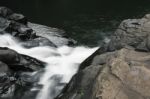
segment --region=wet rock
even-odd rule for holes
[[[26,55],[19,54],[19,53],[15,51],[8,48],[4,48],[0,47],[0,99],[34,99],[40,90],[43,86],[37,84],[40,78],[38,78],[42,75],[43,71],[44,66],[45,68],[46,63]],[[43,46],[53,47],[62,46],[68,44],[69,46],[69,44],[73,45],[74,41],[66,36],[64,31],[63,31],[59,29],[47,27],[42,25],[34,24],[29,23],[27,19],[24,15],[15,13],[8,8],[4,7],[0,7],[0,33],[1,35],[6,34],[8,34],[18,39],[18,40],[24,47],[29,48]],[[51,87],[54,89],[53,94],[55,94],[57,90],[57,88],[56,88]],[[38,89],[36,90],[31,90],[33,87]],[[55,79],[55,77],[52,78],[54,81],[60,79]],[[62,87],[62,84],[57,84],[61,87]],[[51,54],[58,55],[57,53],[53,53]]]
[[[39,37],[37,38],[23,42],[22,45],[27,48],[30,48],[40,46],[45,46],[58,47],[51,42],[51,41],[46,38],[42,37]]]
[[[82,71],[81,71],[73,77],[69,84],[67,85],[60,95],[55,98],[56,99],[91,99],[90,96],[92,92],[92,87],[94,83],[95,77],[96,79],[97,74],[99,71],[101,67],[102,66],[92,67],[92,66],[85,69]]]
[[[144,18],[140,19],[129,19],[122,22],[112,37],[110,42],[108,44],[104,45],[100,48],[92,55],[83,62],[80,66],[80,68],[78,72],[64,89],[61,94],[56,97],[56,99],[149,99],[150,97],[150,86],[149,82],[150,78],[150,49],[149,45],[150,46],[149,42],[150,36],[149,37],[150,31],[150,19],[149,17],[150,15],[146,15]]]
[[[34,97],[35,98],[40,89],[31,92],[31,88],[33,87],[35,88],[39,88],[37,82],[39,81],[39,77],[41,76],[43,72],[41,72],[46,64],[46,63],[40,61],[36,59],[29,56],[20,54],[15,51],[8,48],[0,48],[0,99],[21,99],[21,97],[24,99],[30,98]],[[29,48],[41,46],[44,46],[57,47],[57,45],[67,44],[70,41],[66,38],[58,34],[59,28],[58,31],[55,31],[56,29],[48,28],[50,29],[48,31],[42,28],[43,27],[38,28],[38,30],[37,34],[37,29],[35,30],[28,26],[28,21],[26,17],[24,15],[15,13],[8,8],[4,7],[0,7],[0,34],[9,34],[17,38],[21,42],[24,47]],[[43,35],[47,33],[52,34],[54,35]],[[54,42],[56,42],[59,41],[56,46]],[[36,75],[31,74],[36,71]],[[38,35],[40,34],[39,32],[43,33],[42,35]],[[48,39],[54,37],[56,39]],[[43,30],[41,31],[39,31],[39,30]],[[36,25],[39,26],[41,25]],[[61,39],[60,41],[58,40]]]
[[[45,63],[38,60],[34,58],[24,55],[22,55],[8,48],[0,48],[0,99],[13,99],[13,97],[15,97],[14,99],[20,99],[19,94],[17,93],[22,93],[22,94],[26,92],[26,91],[30,91],[30,90],[33,86],[34,83],[38,81],[37,80],[33,80],[33,74],[31,72],[35,71],[42,70],[43,67],[44,69]],[[18,95],[15,95],[16,94]]]
[[[53,35],[47,35],[45,36],[41,35],[37,35],[40,33],[36,33],[37,31],[33,29],[27,24],[28,22],[27,18],[23,15],[21,14],[13,13],[13,11],[12,11],[8,8],[4,7],[0,7],[0,34],[9,34],[17,38],[17,39],[21,39],[19,40],[24,43],[25,47],[29,47],[42,46],[48,45],[46,46],[56,47],[55,43],[58,39],[56,38],[55,41],[50,41],[52,40],[47,38],[49,38]],[[44,33],[42,34],[49,32],[47,33],[55,32],[52,30],[54,29],[51,29],[48,31],[44,29],[44,31],[42,27],[41,27],[38,29],[43,31],[39,31],[42,33]],[[65,42],[70,43],[67,38],[63,38],[63,36],[59,35],[60,37],[58,38],[62,39],[61,38],[65,41],[59,41],[59,43]],[[52,37],[52,38],[55,37],[53,38],[57,37],[58,36],[57,34]],[[47,28],[49,28],[48,26]],[[56,33],[52,33],[54,34]]]
[[[21,70],[22,71],[34,71],[39,70],[39,69],[44,67],[45,63],[38,60],[34,58],[24,55],[22,55],[13,50],[12,50],[8,48],[0,48],[0,61],[8,65],[10,69],[11,68],[13,70],[17,71]]]
[[[9,26],[10,22],[10,21],[2,17],[0,17],[0,32],[6,31],[4,30]]]
[[[16,37],[24,41],[27,40],[31,39],[35,37],[36,37],[36,35],[34,31],[30,28],[25,25],[19,23],[14,21],[11,21],[11,22],[7,28],[5,30],[6,32],[14,36],[15,37]]]
[[[13,11],[10,9],[6,7],[0,7],[0,16],[5,17],[5,18],[13,14]]]
[[[35,99],[37,95],[40,91],[42,89],[43,85],[39,85],[38,82],[42,74],[41,75],[41,71],[37,71],[36,73],[27,72],[23,72],[20,74],[19,75],[19,79],[22,81],[20,86],[20,84],[17,84],[15,92],[15,96],[14,94],[11,98],[10,96],[10,99]]]
[[[0,61],[0,72],[1,74],[9,72],[9,68],[8,65]]]
[[[12,98],[15,97],[19,96],[23,91],[24,92],[28,90],[26,89],[30,90],[28,89],[32,87],[31,85],[32,85],[30,82],[26,81],[23,80],[22,77],[21,75],[20,77],[20,73],[15,73],[12,71],[10,72],[9,70],[9,72],[1,74],[0,77],[0,99],[20,99],[18,98]],[[17,92],[20,93],[20,94],[16,94]]]
[[[8,8],[4,7],[0,7],[0,34],[6,34],[6,33],[11,35],[19,39],[20,39],[21,43],[22,41],[24,46],[29,48],[37,46],[43,46],[47,45],[53,47],[67,45],[74,45],[75,43],[75,41],[66,36],[64,31],[59,29],[48,27],[43,25],[35,24],[28,22],[27,18],[24,15],[15,13]]]
[[[13,64],[19,62],[19,55],[16,51],[6,48],[0,48],[0,61],[1,61],[9,65],[9,64]]]
[[[149,83],[150,74],[149,73],[149,69],[150,53],[146,52],[140,52],[129,49],[123,48],[123,49],[107,54],[107,53],[102,54],[96,57],[93,61],[97,60],[97,58],[101,59],[101,57],[105,56],[104,59],[106,60],[102,65],[98,65],[100,64],[94,62],[92,63],[84,69],[80,71],[75,75],[67,86],[62,92],[56,99],[115,99],[113,98],[120,99],[145,99],[145,97],[150,98],[149,93],[150,86]]]
[[[36,58],[32,58],[33,57],[27,56],[27,55],[20,55],[20,60],[18,64],[15,64],[16,68],[18,66],[18,68],[17,68],[18,70],[17,71],[19,70],[19,67],[21,66],[20,70],[21,69],[21,71],[30,71],[31,72],[31,71],[37,71],[40,70],[45,67],[46,64],[47,64],[41,61],[36,59]],[[23,67],[25,68],[23,69]],[[22,68],[22,69],[21,68]]]
[[[87,66],[91,65],[92,62],[96,63],[95,62],[97,63],[97,62],[98,61],[93,61],[93,57],[94,58],[99,55],[107,52],[108,48],[107,49],[108,45],[109,44],[105,44],[105,43],[98,49],[90,56],[84,61],[80,64],[79,69],[79,71],[86,68]],[[102,60],[101,59],[98,63],[103,64],[103,62],[106,62],[104,61],[103,60],[106,60],[104,59]]]
[[[150,15],[147,15],[141,19],[132,19],[124,20],[120,25],[113,36],[112,37],[108,47],[108,51],[113,51],[117,49],[120,49],[126,46],[131,46],[137,49],[137,50],[141,50],[145,51],[149,50],[149,36],[150,28],[149,30],[150,22],[150,21],[148,17]]]
[[[29,21],[28,26],[30,27],[35,31],[38,36],[44,37],[51,41],[53,44],[54,42],[54,45],[58,46],[69,45],[73,45],[77,42],[76,41],[72,39],[67,37],[66,35],[65,37],[65,32],[62,30],[55,28],[49,27],[42,25],[31,23]]]
[[[17,22],[21,23],[25,25],[27,25],[27,19],[24,15],[15,13],[14,13],[8,17],[8,19],[13,20]]]
[[[138,19],[132,19],[134,20],[129,19],[124,21],[123,21],[120,25],[118,29],[116,31],[114,36],[113,36],[111,41],[109,45],[109,50],[112,51],[116,49],[119,49],[123,47],[128,45],[131,46],[136,47],[144,40],[148,33],[149,32],[143,32],[142,29],[143,25],[145,21]]]

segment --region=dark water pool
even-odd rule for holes
[[[44,24],[52,27],[56,27],[64,29],[68,35],[78,41],[78,44],[92,46],[96,46],[100,44],[103,39],[107,36],[107,37],[111,36],[119,24],[123,19],[132,18],[137,18],[141,17],[145,14],[150,12],[150,0],[0,0],[0,5],[2,6],[6,6],[10,8],[19,13],[22,13],[27,16],[30,21],[35,22],[40,24]]]

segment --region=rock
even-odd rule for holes
[[[124,21],[123,21],[120,25],[118,29],[116,30],[115,34],[112,38],[111,42],[110,42],[108,50],[112,51],[116,49],[119,49],[123,47],[128,45],[131,46],[136,47],[144,40],[148,33],[149,32],[144,32],[143,33],[142,28],[144,24],[144,21],[143,21],[139,19],[135,19],[133,20],[129,19]]]
[[[58,47],[51,42],[51,41],[46,38],[42,37],[39,37],[37,38],[23,42],[22,45],[27,48],[30,48],[40,46],[45,46]]]
[[[43,86],[38,84],[37,83],[42,75],[44,70],[43,69],[46,65],[47,64],[39,60],[26,55],[19,54],[19,53],[13,50],[8,48],[4,48],[0,47],[0,99],[30,99],[28,98],[34,99],[40,90]],[[0,35],[3,35],[8,34],[18,39],[19,43],[23,45],[24,47],[29,48],[43,46],[53,47],[62,46],[68,44],[74,44],[73,40],[67,37],[63,31],[59,29],[47,27],[42,25],[34,24],[29,23],[27,19],[24,15],[15,13],[8,8],[4,7],[0,7]],[[52,87],[54,91],[53,90],[54,95],[57,91],[57,88]],[[55,77],[51,78],[54,79],[58,80],[59,78]],[[62,84],[58,83],[57,85],[61,87]],[[37,90],[33,90],[31,91],[32,88],[37,88]],[[56,55],[58,54],[56,53],[52,53]]]
[[[4,32],[6,28],[10,25],[10,21],[2,17],[0,17],[0,32],[3,32]],[[1,34],[2,33],[0,33],[0,34]]]
[[[14,13],[8,17],[8,19],[13,20],[17,22],[21,23],[25,25],[27,25],[27,19],[24,15],[15,13]]]
[[[13,14],[13,11],[10,9],[6,7],[0,7],[0,16],[4,17],[5,18]]]
[[[9,72],[9,68],[8,65],[0,61],[0,74],[6,73]]]
[[[150,97],[150,63],[150,43],[149,45],[150,37],[150,19],[148,14],[144,18],[140,19],[129,19],[122,22],[112,37],[110,42],[107,44],[105,44],[100,48],[92,55],[83,62],[80,66],[80,68],[78,72],[67,85],[63,90],[55,99],[149,99]]]
[[[145,51],[149,50],[149,36],[150,28],[149,30],[150,24],[150,20],[148,16],[150,15],[146,15],[144,18],[140,19],[132,19],[124,20],[120,25],[116,31],[110,42],[108,47],[108,51],[113,51],[117,49],[120,49],[126,46],[131,46],[137,49],[137,50],[141,50]]]
[[[30,27],[36,32],[38,36],[41,36],[46,38],[50,40],[53,44],[57,46],[69,45],[73,45],[77,42],[72,39],[68,38],[65,36],[65,32],[62,30],[55,28],[53,28],[42,25],[31,23],[29,21],[28,26]]]
[[[100,56],[95,57],[94,62],[97,58],[101,59],[103,57],[105,60],[102,65],[99,65],[99,63],[92,63],[84,69],[78,72],[73,78],[64,90],[56,99],[115,99],[141,99],[150,98],[149,92],[150,88],[149,82],[150,76],[149,72],[150,72],[149,64],[150,58],[150,53],[144,52],[138,52],[130,49],[126,49],[124,48],[122,49],[117,51],[99,55]]]
[[[41,61],[26,55],[20,55],[20,59],[19,63],[15,64],[14,64],[17,70],[18,72],[18,70],[25,71],[33,72],[34,71],[38,71],[45,67],[46,65],[47,64]]]
[[[11,21],[11,22],[7,28],[5,30],[6,32],[14,36],[15,37],[16,37],[24,41],[27,40],[35,38],[36,36],[35,32],[30,28],[25,25],[19,23],[14,21]]]
[[[0,61],[1,61],[9,65],[9,64],[13,64],[19,62],[19,54],[13,50],[6,48],[0,48]]]
[[[71,39],[66,36],[64,31],[59,29],[49,27],[42,25],[35,24],[28,22],[27,18],[24,15],[15,13],[8,8],[4,7],[0,7],[0,34],[6,34],[6,33],[11,35],[19,39],[20,39],[24,46],[29,48],[39,46],[49,46],[54,47],[66,45],[74,45],[75,43],[75,41]]]
[[[20,54],[15,51],[8,48],[0,48],[0,99],[4,99],[8,98],[9,99],[13,99],[12,97],[16,97],[14,99],[21,99],[19,98],[18,98],[20,94],[19,95],[15,95],[13,94],[20,93],[25,93],[26,91],[30,91],[31,87],[33,87],[33,84],[38,81],[37,80],[33,80],[33,73],[32,75],[27,72],[30,72],[42,70],[43,67],[44,69],[45,63],[38,60],[34,58],[24,55]],[[28,79],[26,74],[25,73],[25,71],[27,75],[28,74]]]
[[[19,96],[28,90],[29,92],[29,90],[32,86],[32,83],[25,81],[21,78],[20,74],[8,73],[10,74],[6,74],[2,76],[0,76],[0,99],[19,99],[18,96]]]
[[[22,55],[13,50],[12,50],[8,48],[0,48],[0,61],[8,65],[9,68],[15,71],[20,71],[18,70],[25,71],[35,71],[39,70],[39,69],[44,67],[45,63],[38,60],[34,58],[24,55]]]
[[[80,64],[79,69],[80,70],[84,69],[88,66],[91,65],[92,62],[96,63],[95,62],[97,63],[97,62],[98,61],[93,61],[93,57],[94,59],[97,55],[102,54],[107,52],[107,50],[108,44],[104,44],[106,43],[102,44],[102,46],[98,49],[90,56],[84,61]],[[102,64],[103,64],[104,61],[102,61],[106,59],[103,59],[98,62],[99,63]]]
[[[62,92],[62,94],[61,94],[57,97],[55,98],[58,99],[92,99],[89,97],[92,91],[92,87],[94,83],[95,77],[96,79],[97,74],[99,71],[101,67],[102,66],[97,66],[93,67],[91,65],[91,67],[89,66],[88,68],[84,69],[84,70],[79,72],[78,74],[74,76],[70,82]]]
[[[20,41],[24,43],[25,47],[46,46],[44,45],[48,46],[55,47],[58,45],[67,44],[73,44],[72,40],[67,39],[69,38],[64,37],[62,32],[60,33],[58,32],[62,30],[56,29],[55,29],[41,25],[37,25],[35,26],[39,28],[34,28],[34,26],[27,24],[28,22],[27,18],[24,15],[15,13],[8,8],[4,7],[0,7],[0,34],[6,34],[6,33],[11,35],[19,39],[20,39]],[[40,32],[42,33],[39,33]],[[50,38],[52,39],[49,39]],[[59,39],[61,40],[58,40]],[[54,43],[55,42],[57,43]]]

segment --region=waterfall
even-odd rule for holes
[[[7,47],[16,51],[19,53],[27,55],[38,59],[47,63],[47,65],[45,69],[45,71],[41,77],[38,83],[42,85],[43,85],[43,87],[38,94],[36,98],[37,99],[53,99],[60,91],[64,86],[65,84],[69,82],[71,78],[77,71],[80,63],[82,62],[95,51],[96,51],[97,48],[90,48],[82,46],[73,47],[65,46],[54,48],[47,46],[43,46],[31,48],[28,48],[28,49],[22,46],[20,42],[11,36],[9,35],[0,35],[0,47]]]

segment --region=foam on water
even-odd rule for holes
[[[82,46],[75,47],[63,46],[58,48],[54,48],[46,46],[36,47],[28,49],[23,47],[20,42],[13,38],[12,36],[8,35],[0,35],[0,47],[7,47],[12,49],[22,54],[28,55],[32,57],[36,58],[47,63],[49,63],[48,64],[45,69],[45,71],[40,80],[39,83],[40,84],[44,85],[42,89],[37,96],[37,99],[53,99],[59,92],[63,87],[63,84],[61,87],[61,84],[68,83],[72,77],[77,71],[80,63],[82,62],[96,50],[98,48],[90,48]]]

